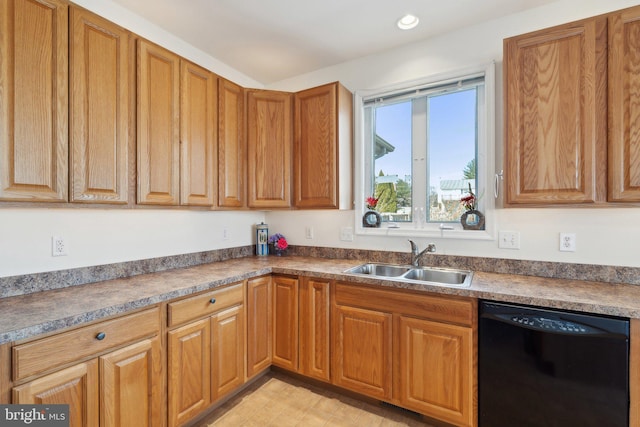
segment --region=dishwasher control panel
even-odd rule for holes
[[[546,317],[532,316],[524,316],[512,316],[511,321],[524,325],[540,329],[562,332],[579,333],[595,333],[599,332],[588,326],[575,323],[569,321],[545,318]]]

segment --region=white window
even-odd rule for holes
[[[381,90],[356,92],[356,229],[362,234],[417,235],[481,239],[492,238],[492,217],[494,206],[493,178],[494,174],[494,64],[488,66],[446,75]],[[478,204],[474,207],[485,215],[485,231],[462,231],[460,216],[466,211],[460,200],[472,191]],[[378,198],[376,209],[382,218],[381,228],[362,227],[361,217],[367,210],[365,201],[369,197]]]

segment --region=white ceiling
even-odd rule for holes
[[[426,39],[461,28],[550,3],[557,0],[308,0],[112,0],[123,6],[264,85],[354,59]],[[420,17],[420,24],[415,30],[403,31],[396,27],[396,21],[407,12]]]

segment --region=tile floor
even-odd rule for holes
[[[255,382],[244,391],[227,402],[208,417],[192,427],[286,427],[290,426],[311,427],[399,427],[403,426],[418,427],[435,427],[427,423],[415,414],[392,406],[369,403],[309,384],[281,373],[272,371]]]

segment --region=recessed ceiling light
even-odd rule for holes
[[[419,18],[413,15],[409,14],[407,14],[398,20],[397,23],[398,28],[402,29],[403,30],[408,30],[413,28],[417,26],[419,22]]]

